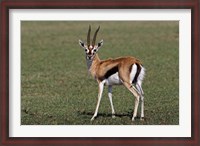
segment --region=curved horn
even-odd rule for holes
[[[90,38],[91,26],[89,24],[89,28],[87,38],[87,44],[89,47],[90,43]]]
[[[99,26],[94,35],[92,43],[92,46],[94,46],[96,41],[96,37],[98,32],[100,28],[100,26]]]

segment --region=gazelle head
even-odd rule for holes
[[[91,44],[90,42],[90,38],[91,26],[89,26],[89,28],[87,38],[87,43],[86,45],[83,41],[79,40],[79,44],[84,50],[86,55],[86,59],[89,60],[93,60],[94,57],[98,50],[103,44],[103,40],[102,40],[96,45],[95,45],[97,34],[100,28],[100,25],[98,28],[95,33]]]

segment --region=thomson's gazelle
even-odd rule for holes
[[[79,41],[80,46],[83,48],[86,54],[86,60],[88,69],[92,76],[97,80],[99,88],[98,94],[98,98],[95,112],[91,120],[95,120],[94,119],[97,115],[100,103],[102,96],[104,85],[108,85],[108,96],[110,101],[112,112],[112,117],[115,117],[115,112],[112,100],[112,85],[119,85],[123,84],[136,98],[135,99],[135,104],[134,111],[132,119],[134,122],[136,115],[137,117],[137,112],[140,99],[141,99],[141,121],[144,117],[144,94],[142,88],[142,82],[145,74],[145,70],[141,62],[137,59],[133,57],[121,57],[114,59],[100,60],[97,54],[98,49],[103,45],[103,40],[102,40],[96,45],[95,43],[97,34],[100,28],[99,26],[95,33],[91,44],[90,41],[90,35],[91,29],[90,25],[89,28],[87,38],[87,44],[86,44],[80,40]]]

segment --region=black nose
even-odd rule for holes
[[[93,57],[89,56],[88,55],[88,59],[91,59]]]

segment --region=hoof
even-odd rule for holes
[[[144,121],[144,117],[141,117],[140,120],[143,121]]]
[[[90,121],[94,121],[95,117],[92,117]]]
[[[132,121],[135,121],[135,117],[132,117]]]

